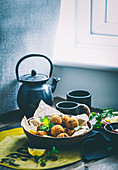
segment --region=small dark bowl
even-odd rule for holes
[[[41,148],[52,148],[54,146],[57,148],[64,149],[62,148],[66,149],[65,148],[75,147],[86,138],[92,133],[92,130],[93,128],[90,122],[88,122],[88,125],[90,129],[89,130],[89,131],[81,135],[76,136],[72,136],[64,138],[50,137],[44,137],[32,134],[27,131],[23,128],[24,132],[29,140],[30,144],[32,147]]]
[[[116,123],[109,123],[104,126],[104,129],[109,137],[110,137],[111,141],[115,144],[116,143],[118,143],[118,133],[114,132],[111,131],[117,129],[118,129],[118,122],[114,122]]]
[[[65,114],[69,114],[72,115],[70,114],[74,115],[78,115],[79,114],[79,110],[78,103],[71,101],[62,101],[56,104],[56,109]]]

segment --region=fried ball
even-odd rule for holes
[[[43,131],[40,131],[40,130],[36,132],[36,135],[43,136],[43,135],[47,135],[47,132]]]
[[[70,118],[66,123],[66,127],[70,129],[72,129],[78,126],[79,125],[77,119],[75,118]]]
[[[52,123],[56,125],[57,124],[61,125],[62,124],[62,120],[60,116],[58,115],[53,115],[50,120],[50,123]]]
[[[68,137],[70,136],[66,133],[60,133],[60,134],[56,136],[58,137]]]
[[[39,131],[41,126],[45,124],[44,123],[40,123],[37,127],[37,131]]]
[[[66,115],[62,117],[62,125],[65,126],[66,126],[66,122],[70,119],[70,117]]]
[[[68,135],[71,136],[75,133],[75,130],[73,129],[68,129]]]
[[[64,133],[67,133],[68,131],[68,130],[65,126],[64,128]]]
[[[56,137],[58,134],[63,133],[64,133],[64,128],[60,125],[54,125],[51,129],[51,135]]]

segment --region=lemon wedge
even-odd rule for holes
[[[28,148],[28,152],[33,156],[37,155],[38,156],[42,156],[46,151],[46,149],[42,149],[32,148]]]
[[[116,117],[106,118],[105,121],[107,121],[109,123],[118,122],[118,116],[114,116]]]

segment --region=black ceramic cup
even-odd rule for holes
[[[68,101],[73,101],[79,103],[86,104],[90,109],[91,111],[91,98],[92,96],[90,92],[85,90],[72,90],[68,92],[67,92],[66,96]]]
[[[76,103],[78,102],[68,101],[60,101],[62,102],[58,102],[56,105],[56,109],[65,114],[74,115],[79,115],[80,113],[80,108],[81,106],[84,110],[84,111],[88,116],[88,118],[90,114],[90,110],[88,106],[84,104]]]

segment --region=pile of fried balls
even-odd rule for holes
[[[62,117],[58,115],[53,115],[50,119],[50,123],[53,123],[54,124],[53,128],[52,126],[48,132],[46,131],[44,131],[40,130],[40,128],[43,124],[44,126],[44,123],[40,123],[37,127],[37,132],[34,134],[41,136],[50,135],[48,136],[59,137],[68,137],[73,135],[75,131],[74,128],[78,126],[79,124],[77,119],[73,117],[71,117],[67,115],[65,115]]]

